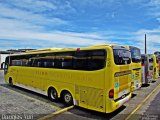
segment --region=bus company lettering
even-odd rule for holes
[[[131,74],[131,70],[127,71],[119,72],[115,73],[115,75],[113,76],[117,77],[126,75]]]

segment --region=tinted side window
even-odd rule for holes
[[[11,65],[14,66],[21,66],[21,63],[20,56],[15,56],[11,58]]]
[[[29,56],[27,55],[23,55],[21,56],[11,56],[10,59],[11,62],[9,63],[13,66],[29,66]]]
[[[79,70],[88,70],[88,51],[77,51],[76,54],[74,61],[74,69]]]
[[[56,68],[69,69],[73,69],[73,54],[74,56],[73,52],[66,52],[62,53],[56,53],[56,62],[55,66]]]
[[[55,55],[54,54],[46,53],[44,54],[40,54],[30,60],[31,62],[31,66],[35,67],[39,67],[54,68],[55,66]]]
[[[13,56],[11,60],[11,64],[17,66],[26,66],[37,67],[52,68],[67,69],[84,70],[96,70],[101,69],[105,67],[106,59],[106,51],[104,50],[83,50],[81,51],[62,52],[56,53],[51,53],[35,54],[19,56]]]
[[[104,59],[106,58],[105,51],[103,50],[93,50],[95,51],[91,51],[89,52],[88,63],[88,69],[91,70],[96,70],[101,69],[105,67],[106,60]]]
[[[54,68],[55,66],[55,59],[53,58],[49,58],[45,57],[47,58],[43,59],[43,67],[50,68]]]
[[[84,51],[77,51],[76,54],[74,61],[74,69],[81,70],[96,70],[101,69],[105,67],[106,59],[106,54],[105,50],[88,50]]]

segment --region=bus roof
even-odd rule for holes
[[[133,46],[126,46],[125,44],[125,46],[127,49],[134,48],[140,49],[140,48]]]
[[[99,49],[107,47],[114,47],[119,46],[121,45],[111,44],[104,44],[102,45],[98,45],[85,47],[77,48],[50,48],[44,49],[34,50],[30,50],[22,53],[9,55],[11,56],[24,55],[31,54],[46,53],[56,52],[60,52],[65,51],[63,52],[68,51],[73,51],[80,50],[84,50],[93,49],[91,48],[95,49]],[[123,47],[122,45],[121,47]]]
[[[59,50],[63,48],[48,48],[46,49],[33,50],[25,51],[28,53],[39,52],[50,51],[55,50]]]
[[[120,45],[112,44],[103,44],[101,45],[89,46],[90,48],[95,47],[95,48],[100,47],[102,47],[111,46],[109,47],[114,46],[118,46]]]

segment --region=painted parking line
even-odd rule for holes
[[[138,103],[138,105],[126,118],[125,120],[129,120],[135,112],[141,108],[142,106],[150,97],[157,89],[158,91],[158,87],[160,90],[160,84],[146,97],[139,105]]]
[[[21,95],[29,99],[30,99],[34,100],[43,104],[46,104],[53,108],[57,109],[57,110],[61,109],[61,108],[47,102],[34,98],[21,93],[11,89],[1,86],[0,87],[2,88],[10,90],[12,93]]]
[[[56,115],[63,113],[73,108],[74,106],[73,104],[72,106],[61,109],[52,113],[48,115],[38,119],[39,120],[46,120],[55,116]]]

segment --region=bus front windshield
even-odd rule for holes
[[[130,64],[131,62],[131,55],[129,51],[130,50],[124,49],[115,49],[113,50],[114,52],[114,58],[115,64],[120,65]]]
[[[140,49],[133,47],[131,47],[131,54],[132,62],[135,63],[140,63],[141,61],[141,56]]]

